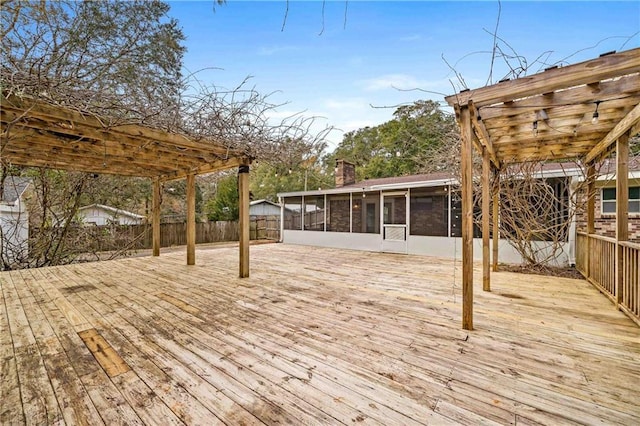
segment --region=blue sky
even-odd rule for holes
[[[213,1],[171,1],[171,16],[178,19],[187,37],[185,63],[188,73],[212,66],[220,69],[199,72],[198,79],[225,89],[235,87],[247,76],[253,76],[248,85],[263,93],[273,93],[269,99],[275,104],[286,103],[273,113],[274,119],[303,111],[305,115],[322,117],[316,121],[316,130],[329,125],[340,129],[329,134],[330,149],[342,139],[342,132],[379,124],[391,119],[394,108],[372,108],[410,103],[419,99],[444,100],[442,95],[417,91],[401,91],[396,89],[419,89],[452,94],[457,79],[443,60],[442,55],[462,75],[467,85],[472,88],[485,85],[489,75],[493,37],[484,30],[494,31],[498,14],[498,2],[360,1],[329,0],[324,4],[320,1],[290,1],[287,9],[286,1],[230,1],[224,6],[214,6]],[[593,58],[604,52],[640,47],[640,2],[547,2],[502,1],[498,35],[531,64],[540,54],[547,63],[574,63]],[[493,74],[494,83],[509,72],[503,61],[497,60]],[[537,63],[529,69],[537,71],[544,67]]]

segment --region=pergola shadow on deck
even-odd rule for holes
[[[640,337],[637,326],[620,312],[605,308],[608,302],[587,281],[499,272],[492,275],[493,292],[480,292],[475,299],[475,333],[459,329],[462,265],[454,260],[275,244],[254,246],[251,278],[240,279],[232,270],[238,254],[233,247],[198,251],[199,265],[188,266],[175,254],[0,273],[0,358],[2,362],[0,388],[0,423],[137,424],[403,424],[640,424]],[[475,265],[472,273],[481,277],[481,265]]]

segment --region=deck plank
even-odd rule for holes
[[[0,273],[0,351],[2,366],[1,397],[19,406],[0,410],[0,422],[88,424],[106,423],[147,424],[470,424],[640,424],[640,330],[585,281],[504,273],[492,273],[492,292],[475,291],[475,332],[461,331],[461,264],[444,259],[274,244],[252,247],[252,276],[247,279],[237,279],[237,248],[199,250],[197,266],[186,266],[180,254]],[[131,369],[108,376],[79,336],[93,329]],[[481,267],[473,271],[480,278]]]
[[[239,411],[251,413],[257,418],[264,422],[271,424],[278,422],[297,423],[295,419],[307,413],[313,414],[312,407],[305,407],[307,411],[301,411],[296,404],[288,404],[286,411],[281,405],[295,397],[282,392],[280,388],[269,385],[254,375],[251,369],[242,365],[235,365],[228,361],[228,355],[236,349],[222,349],[222,345],[208,346],[202,343],[207,340],[207,336],[201,335],[199,340],[191,340],[188,336],[194,332],[188,328],[181,328],[179,322],[158,320],[154,329],[143,323],[134,324],[139,330],[147,335],[160,334],[154,336],[154,340],[177,357],[184,360],[190,360],[194,357],[199,357],[206,362],[197,362],[206,368],[199,373],[207,377],[211,383],[217,385],[212,390],[227,396],[237,405],[228,412],[234,417],[228,421],[234,424],[238,419]],[[138,311],[148,309],[151,316],[154,305],[145,303],[140,298],[135,301],[129,300],[130,308]],[[258,396],[270,394],[270,398],[256,398],[256,389]],[[317,412],[316,416],[319,420],[323,418],[330,419]],[[171,340],[165,340],[167,335],[171,336]],[[190,346],[190,350],[186,351],[186,346]],[[298,402],[304,404],[304,400]]]
[[[33,330],[29,322],[30,317],[37,319],[37,313],[31,300],[21,300],[14,281],[17,277],[11,274],[7,274],[3,287],[9,325],[13,342],[13,348],[24,417],[26,424],[54,424],[63,422],[62,414],[59,408],[55,393],[51,383]]]
[[[113,310],[105,304],[104,299],[124,301],[120,294],[113,298],[109,298],[114,294],[99,297],[103,291],[96,290],[95,294],[85,294],[82,299],[70,297],[79,304],[85,303],[96,324],[100,325],[104,332],[119,350],[134,366],[137,373],[182,420],[188,423],[197,423],[202,419],[207,419],[208,423],[215,424],[217,417],[228,424],[254,424],[258,421],[253,415],[220,393],[220,390],[189,369],[189,366],[184,364],[157,344],[155,338],[147,336],[135,326],[139,321],[130,320],[139,312],[130,312],[126,306],[120,303]],[[99,285],[99,281],[93,273],[85,275],[82,271],[74,270],[72,282],[94,283]],[[100,315],[104,312],[110,312],[105,315]]]
[[[103,423],[97,411],[93,405],[64,350],[49,321],[45,314],[42,295],[38,290],[32,271],[20,271],[19,273],[24,285],[16,288],[21,299],[23,306],[29,306],[28,320],[37,341],[37,345],[63,417],[66,423],[82,425],[97,425]]]
[[[24,414],[21,399],[19,380],[16,362],[16,358],[8,314],[8,307],[6,303],[5,293],[8,293],[8,274],[2,274],[0,277],[0,362],[0,424],[7,424],[12,422],[21,423],[25,422]]]

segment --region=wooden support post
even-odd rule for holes
[[[490,202],[491,198],[490,175],[491,167],[489,153],[487,148],[483,146],[482,153],[482,210],[482,231],[483,275],[483,291],[490,291]]]
[[[590,163],[587,167],[587,203],[586,207],[587,221],[587,242],[587,247],[585,251],[586,273],[587,278],[591,277],[591,235],[595,233],[595,202],[596,190],[595,186],[596,176],[596,169],[594,163]]]
[[[161,237],[160,232],[160,228],[161,196],[161,184],[159,178],[155,178],[153,187],[152,208],[152,244],[153,256],[160,256],[160,241]]]
[[[196,233],[196,226],[195,221],[196,217],[195,204],[196,193],[195,184],[195,175],[192,174],[187,175],[187,180],[186,184],[187,188],[187,238],[187,265],[195,265],[195,255]]]
[[[495,170],[494,178],[493,195],[493,231],[492,233],[493,237],[492,244],[493,242],[492,262],[492,266],[493,272],[498,272],[499,248],[499,206],[500,201],[499,197],[500,185],[500,174],[499,170]]]
[[[462,295],[463,299],[462,320],[462,328],[468,330],[473,330],[473,194],[472,177],[473,179],[472,162],[472,132],[469,108],[465,106],[460,109],[461,145],[462,189],[462,263],[463,267],[462,278]]]
[[[244,278],[249,277],[249,247],[250,241],[249,192],[249,165],[241,165],[238,170],[239,205],[239,222],[240,226],[239,251],[239,277]]]
[[[623,268],[623,247],[618,243],[622,241],[628,241],[628,168],[629,146],[629,132],[619,137],[616,143],[616,241],[616,278],[617,286],[616,297],[618,305],[622,304],[624,279]]]

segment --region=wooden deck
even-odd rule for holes
[[[479,264],[476,271],[475,332],[461,330],[460,263],[433,258],[271,244],[252,247],[251,278],[237,279],[238,248],[198,249],[195,266],[186,267],[184,254],[178,254],[0,273],[0,402],[1,424],[282,424],[374,424],[397,425],[428,424],[640,424],[640,329],[586,281],[503,273],[492,274],[492,293],[482,293]]]

